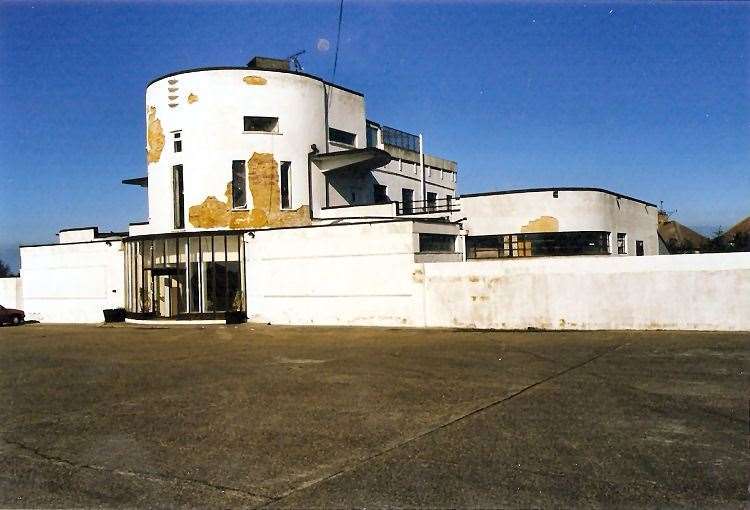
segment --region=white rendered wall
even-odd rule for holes
[[[321,81],[301,75],[250,69],[223,69],[198,71],[173,75],[155,82],[148,87],[146,93],[146,109],[154,105],[165,137],[165,144],[158,161],[148,164],[149,188],[149,233],[173,231],[172,166],[183,164],[186,230],[194,230],[187,217],[189,208],[202,203],[209,195],[224,202],[227,184],[232,179],[232,160],[248,160],[255,152],[272,154],[277,163],[291,161],[291,209],[308,204],[308,153],[314,143],[322,153],[326,151],[327,134],[325,124],[324,85]],[[326,85],[329,99],[329,123],[332,127],[356,133],[358,147],[365,147],[364,101],[362,96]],[[244,133],[243,116],[279,117],[278,133]],[[325,188],[322,173],[313,165],[313,186],[316,191],[316,206],[324,206]],[[181,130],[182,152],[174,153],[172,131]],[[248,208],[252,208],[252,194],[248,192]],[[252,84],[247,84],[245,77],[258,78]],[[193,103],[187,100],[193,95]]]
[[[384,222],[339,226],[257,231],[254,238],[246,236],[248,317],[252,321],[277,324],[403,326],[420,326],[422,300],[415,299],[414,264],[414,236],[411,222]]]
[[[97,323],[103,321],[102,309],[124,307],[124,262],[121,241],[53,245],[21,248],[21,275],[23,290],[23,306],[27,320],[56,323]]]
[[[21,278],[15,277],[10,277],[6,278],[0,278],[0,305],[8,308],[23,309],[22,289]]]
[[[750,331],[750,253],[629,257],[560,257],[481,261],[452,264],[423,264],[425,325],[439,327],[516,329],[536,328],[551,329],[642,329]]]
[[[560,190],[556,199],[551,191],[530,192],[461,197],[461,210],[453,215],[457,219],[465,217],[463,225],[470,236],[520,233],[525,231],[524,226],[544,216],[555,218],[559,225],[559,231],[607,231],[612,233],[611,246],[613,254],[617,253],[616,232],[627,233],[628,255],[635,255],[635,240],[644,240],[644,255],[658,255],[657,208],[638,202],[597,191],[570,191]]]

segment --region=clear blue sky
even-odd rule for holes
[[[339,60],[336,82],[365,93],[368,118],[425,135],[426,150],[458,161],[461,193],[528,187],[589,186],[608,188],[679,210],[676,217],[688,225],[731,225],[750,213],[750,68],[748,64],[750,6],[742,3],[443,3],[345,2]],[[277,3],[27,2],[0,3],[0,258],[13,257],[18,244],[51,242],[60,228],[93,225],[115,230],[146,218],[145,190],[120,184],[121,179],[144,175],[144,87],[150,79],[175,70],[202,66],[244,65],[252,55],[285,56],[305,48],[304,71],[331,79],[339,2]],[[331,42],[328,52],[317,49],[320,38]]]

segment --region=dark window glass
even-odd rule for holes
[[[368,126],[366,131],[367,139],[367,147],[376,147],[378,143],[378,128],[375,126]]]
[[[387,186],[379,184],[374,184],[373,192],[374,198],[374,203],[385,203],[389,202],[389,198],[387,194]]]
[[[174,152],[177,153],[182,151],[182,141],[180,140],[175,140],[174,143]]]
[[[644,245],[643,241],[636,241],[636,256],[643,256],[644,254]]]
[[[232,208],[243,208],[247,206],[246,185],[246,179],[245,164],[244,160],[234,160],[232,163]]]
[[[265,132],[278,132],[278,117],[273,117],[244,116],[244,131],[250,132],[254,131]]]
[[[602,255],[609,254],[609,232],[563,232],[516,234],[507,234],[491,236],[467,236],[466,241],[466,252],[467,258],[495,258],[541,256],[583,255]]]
[[[349,145],[355,145],[356,135],[345,131],[333,128],[329,128],[329,139],[333,142]]]
[[[427,192],[426,195],[426,201],[427,209],[430,210],[434,210],[436,206],[437,200],[437,194],[433,192]]]
[[[412,189],[402,188],[402,208],[404,214],[411,214],[413,211],[413,198],[414,192]]]
[[[617,244],[618,254],[626,254],[627,252],[626,239],[626,234],[624,233],[618,233],[617,236]]]
[[[288,209],[291,207],[290,196],[290,170],[291,162],[281,162],[280,171],[280,179],[281,209]]]
[[[183,169],[182,165],[177,165],[173,167],[173,203],[174,225],[175,230],[184,228],[184,199],[183,176]]]
[[[419,251],[423,253],[455,253],[455,242],[456,236],[444,234],[419,233]]]
[[[446,205],[449,212],[451,209],[452,203],[452,199],[453,199],[452,195],[447,195],[446,198]]]

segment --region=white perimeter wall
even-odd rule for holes
[[[415,226],[408,222],[260,231],[247,244],[248,314],[251,321],[279,324],[352,325],[521,329],[617,329],[750,330],[750,253],[628,257],[582,256],[434,263],[415,263]]]
[[[425,324],[429,326],[511,329],[539,328],[552,329],[653,329],[750,331],[750,253],[628,257],[598,257],[594,256],[522,259],[507,261],[472,261],[462,264],[423,264]]]
[[[21,275],[23,290],[23,306],[27,320],[57,323],[97,323],[103,321],[102,309],[124,307],[124,262],[121,241],[110,241],[109,245],[105,242],[78,243],[21,248]]]
[[[422,300],[415,299],[414,269],[414,238],[412,222],[389,222],[326,227],[256,231],[254,239],[246,236],[248,308],[248,316],[251,321],[291,324],[401,326],[420,326]]]
[[[21,279],[17,277],[12,277],[8,278],[0,278],[0,305],[9,308],[21,309],[23,304],[22,301],[22,294]]]

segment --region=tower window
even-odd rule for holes
[[[246,178],[245,164],[245,160],[232,160],[232,208],[247,208]]]
[[[278,117],[244,116],[244,132],[259,132],[278,133]]]
[[[173,166],[173,205],[174,229],[180,229],[184,228],[184,198],[183,175],[183,169],[182,165]]]
[[[329,130],[329,138],[331,142],[354,146],[356,139],[356,135],[352,133],[330,127]]]
[[[182,147],[181,132],[178,131],[173,133],[173,145],[174,151],[175,153],[182,152]]]
[[[280,191],[281,209],[291,209],[290,190],[290,177],[291,163],[287,161],[282,161],[280,168]]]

